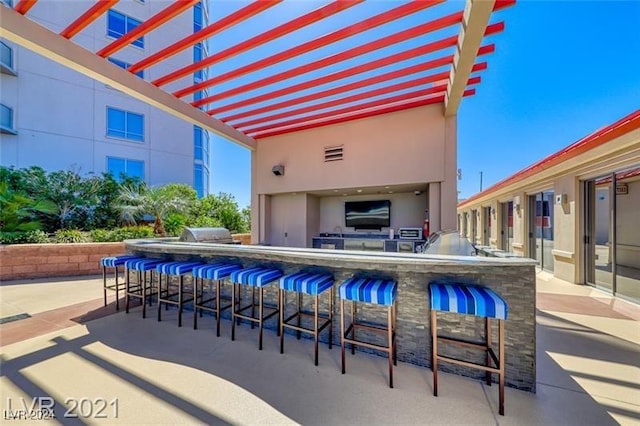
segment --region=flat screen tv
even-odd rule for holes
[[[361,201],[345,202],[345,223],[347,227],[352,227],[356,229],[375,229],[379,230],[390,225],[390,208],[391,204],[390,200],[376,200],[374,201]]]

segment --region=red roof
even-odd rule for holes
[[[620,136],[632,131],[640,128],[640,111],[639,109],[610,125],[600,129],[553,154],[500,181],[481,192],[474,195],[459,203],[458,207],[461,207],[509,185],[513,184],[549,168],[559,164],[604,144]]]

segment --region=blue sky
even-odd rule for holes
[[[506,30],[491,39],[496,45],[496,53],[487,56],[489,67],[483,74],[476,95],[463,99],[458,116],[458,167],[462,169],[462,179],[457,183],[461,199],[472,195],[480,190],[480,171],[483,171],[483,188],[487,187],[511,174],[640,108],[640,1],[519,1],[516,5],[499,13],[498,17],[506,22]],[[250,151],[216,136],[212,142],[211,177],[211,193],[225,192],[233,194],[241,207],[250,204]]]

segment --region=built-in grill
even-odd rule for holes
[[[234,241],[228,229],[220,227],[194,228],[185,227],[185,228],[179,240],[183,242],[201,242],[227,244],[239,244],[239,241]]]
[[[465,238],[461,237],[456,231],[441,231],[430,235],[428,241],[423,245],[422,253],[427,254],[451,255],[460,256],[469,256],[476,255],[475,247]]]

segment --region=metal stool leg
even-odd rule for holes
[[[316,294],[314,297],[314,331],[315,349],[314,347],[315,353],[314,359],[315,361],[315,365],[318,366],[318,311],[318,300],[319,296]]]
[[[504,393],[505,371],[505,366],[504,357],[505,353],[504,348],[504,320],[500,319],[499,321],[499,364],[500,373],[499,382],[499,414],[504,416]]]
[[[388,330],[387,334],[388,342],[388,355],[389,377],[389,384],[390,388],[393,388],[393,322],[392,324],[393,319],[392,306],[389,306],[388,311]]]
[[[235,297],[236,289],[236,283],[232,283],[232,323],[231,340],[233,341],[235,340],[236,314],[236,295]]]
[[[118,266],[115,266],[115,282],[116,302],[116,311],[119,311],[119,285],[120,287],[119,281],[119,277]],[[105,295],[105,307],[106,305],[106,293]]]
[[[437,331],[437,315],[435,310],[431,310],[431,327],[432,349],[432,361],[433,383],[433,395],[436,396],[438,395],[438,379],[437,374],[438,368]]]
[[[125,271],[125,311],[128,315],[129,311],[129,304],[130,296],[129,298],[130,286],[130,281],[129,272],[126,268]]]
[[[485,320],[485,344],[487,348],[486,355],[486,364],[490,366],[491,360],[490,354],[488,348],[490,348],[492,343],[491,328],[491,322],[488,316]],[[491,386],[492,380],[492,373],[487,370],[485,376],[487,386]]]
[[[103,282],[103,288],[104,306],[108,305],[107,304],[107,287],[106,270],[106,266],[103,266],[102,270]]]
[[[286,291],[279,288],[279,296],[278,294],[280,308],[279,317],[280,325],[279,323],[280,337],[280,353],[283,354],[284,348],[284,312],[286,304]]]
[[[340,326],[341,334],[340,332],[341,340],[341,356],[342,374],[345,374],[345,353],[344,330],[344,301],[345,300],[341,299],[340,304]]]
[[[220,297],[220,292],[221,280],[216,280],[215,284],[216,298],[216,318],[217,322],[216,329],[216,334],[218,338],[220,335],[221,310]]]
[[[333,337],[333,320],[334,314],[333,316],[334,310],[334,289],[333,285],[330,289],[329,296],[330,300],[329,301],[329,319],[330,323],[329,328],[329,349],[332,349]]]
[[[259,290],[259,323],[258,321],[259,327],[259,350],[262,350],[263,344],[263,298],[264,288],[261,287]],[[252,323],[253,325],[253,320]]]

